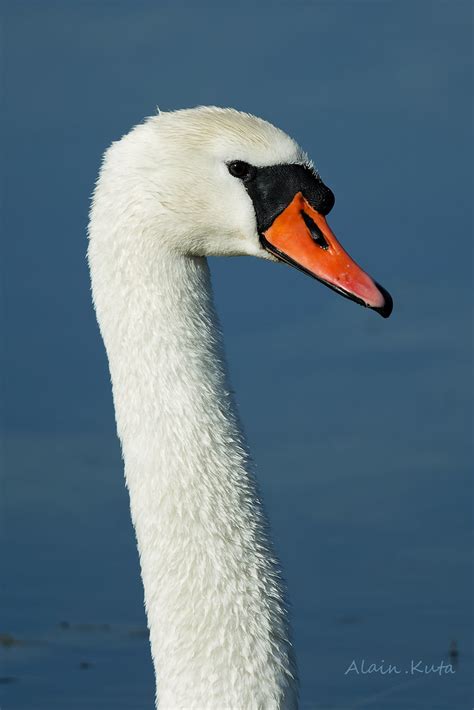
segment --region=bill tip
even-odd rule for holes
[[[389,292],[380,285],[381,284],[376,283],[377,288],[379,289],[382,294],[384,298],[384,303],[382,306],[372,309],[378,312],[384,319],[389,318],[393,310],[393,300]]]

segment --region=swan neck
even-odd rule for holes
[[[95,305],[109,360],[118,432],[122,445],[132,518],[136,533],[160,710],[179,708],[213,709],[232,708],[296,708],[296,680],[282,583],[228,383],[218,323],[213,303],[209,270],[206,258],[157,253],[144,259],[137,248],[118,259],[116,243],[100,240],[92,227],[89,255]]]

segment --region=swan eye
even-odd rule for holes
[[[250,176],[253,170],[252,166],[245,162],[237,160],[230,162],[227,166],[230,174],[235,177],[241,179],[246,178]]]

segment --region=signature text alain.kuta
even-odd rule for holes
[[[403,674],[415,676],[418,675],[429,675],[429,674],[441,676],[446,675],[455,674],[455,669],[453,665],[442,660],[438,663],[426,664],[422,660],[412,659],[404,666],[388,663],[384,660],[377,662],[370,662],[365,659],[358,660],[353,659],[344,672],[345,675],[367,675],[371,674],[386,675],[398,675]]]

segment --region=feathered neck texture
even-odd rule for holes
[[[295,674],[282,586],[227,380],[206,259],[173,254],[157,246],[155,232],[118,196],[102,176],[97,188],[91,215],[89,255],[94,301],[109,360],[118,432],[122,444],[127,485],[140,558],[153,660],[157,679],[157,700],[160,710],[210,710],[293,709],[297,707]]]

